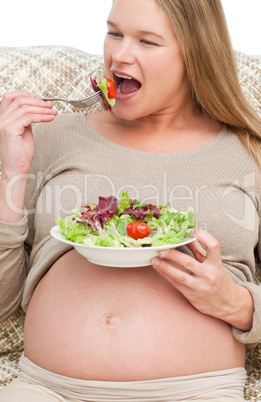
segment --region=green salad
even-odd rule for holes
[[[56,221],[60,228],[61,234],[68,240],[77,243],[85,244],[91,246],[118,247],[141,247],[160,246],[181,243],[184,239],[189,237],[189,230],[195,227],[193,210],[189,209],[184,212],[180,212],[172,208],[170,204],[164,206],[142,203],[129,197],[128,192],[123,192],[119,201],[114,197],[99,197],[99,204],[85,204],[78,210],[73,210],[73,214],[64,218],[58,217]]]

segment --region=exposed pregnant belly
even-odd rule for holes
[[[123,269],[96,266],[92,264],[74,250],[69,252],[59,259],[40,282],[32,298],[25,320],[25,355],[37,364],[51,371],[71,377],[96,380],[125,381],[139,380],[186,375],[235,367],[244,365],[244,347],[232,337],[230,326],[216,319],[198,312],[169,283],[150,267]]]

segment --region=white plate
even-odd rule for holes
[[[52,228],[50,232],[53,237],[58,240],[71,245],[82,255],[89,261],[95,264],[106,266],[124,268],[146,266],[151,265],[150,260],[154,257],[158,255],[158,251],[161,250],[180,247],[196,240],[195,238],[187,238],[183,240],[183,242],[177,244],[154,247],[146,247],[134,248],[136,247],[126,248],[105,247],[99,246],[89,246],[82,244],[69,241],[61,234],[59,225]]]

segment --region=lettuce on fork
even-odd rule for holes
[[[96,73],[91,77],[90,78],[92,87],[95,92],[101,91],[101,94],[106,110],[111,110],[111,109],[115,104],[115,98],[116,92],[114,84],[112,81],[106,78],[102,79],[101,81],[97,82],[96,77]],[[109,84],[113,86],[113,92],[112,90],[114,96],[112,97],[109,96],[108,83],[109,81]]]
[[[66,239],[76,243],[85,244],[91,246],[118,247],[142,247],[159,246],[177,244],[189,237],[189,230],[195,228],[194,214],[191,208],[184,212],[180,212],[172,208],[169,203],[164,206],[142,203],[136,200],[131,200],[127,191],[122,193],[120,201],[115,196],[105,197],[99,196],[99,201],[97,205],[89,203],[82,205],[81,209],[77,210],[73,210],[73,214],[64,218],[58,217],[56,221],[60,228],[61,233]],[[150,229],[149,236],[135,240],[127,234],[126,228],[129,223],[135,221],[146,222]]]

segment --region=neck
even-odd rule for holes
[[[89,117],[90,124],[100,133],[112,141],[120,145],[141,151],[154,152],[181,152],[198,147],[210,141],[217,135],[221,128],[221,124],[210,116],[196,110],[188,103],[185,108],[177,110],[171,107],[145,117],[129,120],[122,119],[114,115],[112,110],[112,113],[105,112],[101,115],[97,116],[93,115]]]
[[[124,126],[128,129],[139,132],[139,135],[148,133],[151,135],[152,133],[157,134],[171,132],[173,136],[176,132],[185,131],[187,127],[189,130],[191,126],[198,126],[203,118],[205,122],[205,118],[202,113],[198,111],[191,105],[187,105],[178,111],[174,107],[162,110],[144,117],[139,118],[134,120],[124,120],[116,118],[119,125]]]

